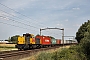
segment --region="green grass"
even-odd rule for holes
[[[76,47],[78,46],[71,46],[70,48],[64,47],[66,48],[61,48],[53,49],[45,51],[39,52],[36,54],[35,54],[29,58],[24,60],[85,60],[86,58],[84,54],[77,52],[77,51]]]
[[[82,60],[86,59],[85,55],[83,54],[81,54],[75,50],[75,48],[72,49],[68,48],[70,49],[64,48],[62,49],[61,49],[51,53],[43,52],[38,55],[36,59],[37,60]],[[75,47],[74,45],[73,47]]]
[[[23,60],[37,60],[37,59],[40,56],[41,59],[44,56],[44,58],[46,58],[48,56],[48,58],[50,57],[50,55],[52,55],[52,53],[54,53],[55,52],[58,51],[58,50],[61,51],[62,50],[62,47],[59,48],[56,48],[56,49],[50,49],[51,50],[41,51],[35,54],[33,54],[33,56],[31,56]],[[41,55],[41,56],[40,55]],[[45,60],[45,59],[44,60]],[[49,59],[48,59],[49,60]]]
[[[15,48],[15,44],[0,44],[0,51],[8,51],[16,49],[15,50],[18,48]]]
[[[0,48],[14,48],[16,47],[12,47],[4,46],[0,46]]]

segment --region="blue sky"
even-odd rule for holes
[[[90,0],[0,0],[0,9],[1,7],[0,12],[0,39],[8,39],[8,37],[10,37],[14,35],[22,35],[24,33],[31,33],[37,35],[35,34],[39,34],[39,30],[40,28],[53,27],[64,28],[65,30],[64,35],[67,36],[77,36],[75,35],[78,30],[78,29],[82,24],[83,23],[90,19]],[[61,38],[62,34],[62,32],[58,30],[45,30],[47,31],[42,31],[42,34],[45,35],[50,35],[55,37],[56,38]],[[12,25],[14,26],[11,26]]]

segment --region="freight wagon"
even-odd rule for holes
[[[41,44],[40,42],[41,47],[50,46],[51,44],[51,40],[49,36],[36,36],[35,38],[40,40]]]
[[[56,44],[56,39],[52,37],[50,37],[51,39],[51,46],[55,46],[57,43]]]

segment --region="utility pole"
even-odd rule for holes
[[[40,37],[41,35],[41,28],[40,30]]]
[[[62,29],[62,34],[63,46],[64,48],[64,29]]]

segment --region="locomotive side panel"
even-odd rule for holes
[[[25,38],[23,36],[19,36],[17,42],[18,40],[18,44],[25,44]]]

